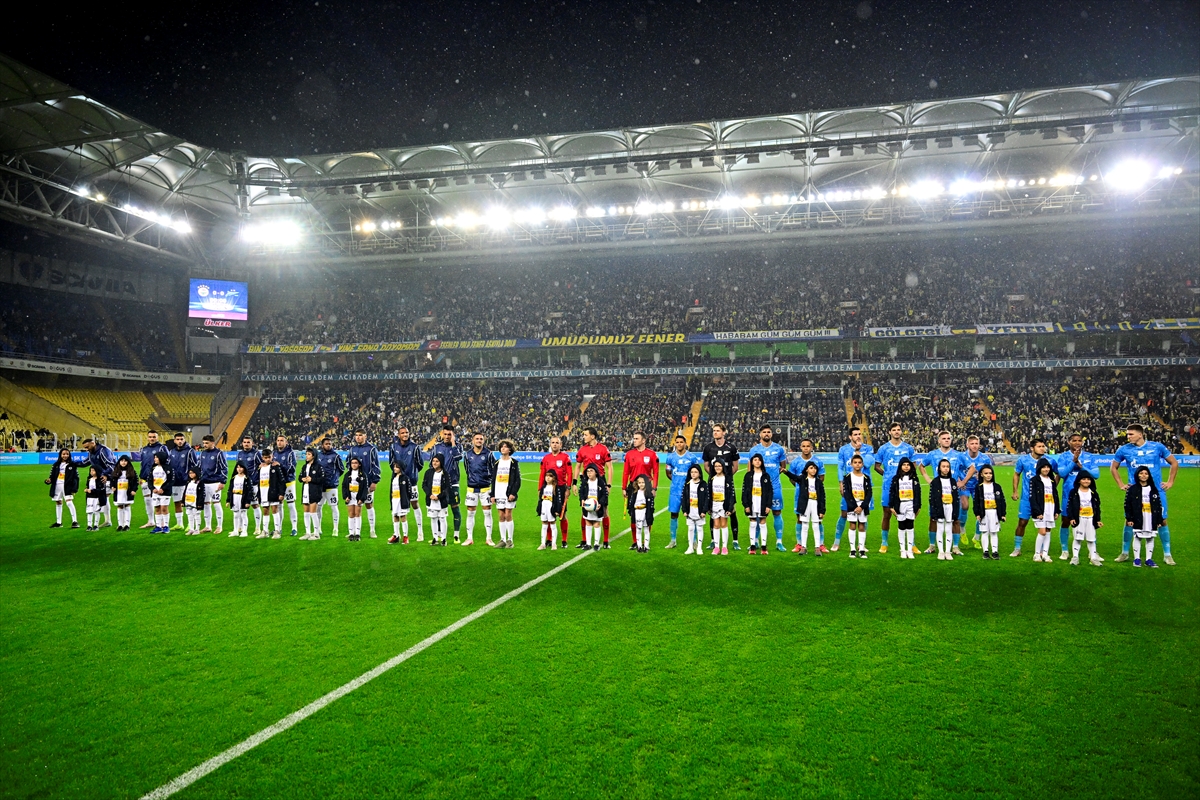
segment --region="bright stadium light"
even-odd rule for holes
[[[285,247],[297,244],[303,236],[303,231],[298,223],[288,220],[277,220],[246,225],[243,229],[241,235],[243,240],[249,243],[260,244],[270,247]]]
[[[577,210],[570,206],[560,205],[551,209],[547,217],[553,221],[563,222],[575,219],[578,215]]]
[[[126,213],[164,226],[184,234],[190,233],[192,229],[189,223],[184,220],[177,220],[167,215],[150,210],[140,208],[126,202],[120,209]]]
[[[1105,174],[1104,179],[1109,186],[1117,191],[1124,192],[1132,192],[1138,190],[1151,180],[1152,174],[1152,169],[1146,162],[1139,160],[1129,160],[1120,163]]]
[[[918,199],[926,199],[936,197],[942,194],[944,190],[941,184],[936,181],[928,180],[918,182],[909,188],[909,195]]]

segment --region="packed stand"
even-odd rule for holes
[[[686,388],[675,391],[650,391],[600,392],[593,397],[577,422],[575,427],[595,427],[600,433],[600,440],[619,451],[631,447],[633,434],[640,430],[646,434],[648,446],[659,451],[670,450],[675,433],[687,423],[691,402],[690,396]]]
[[[1018,453],[1027,451],[1035,438],[1044,438],[1053,451],[1063,451],[1067,437],[1072,433],[1080,433],[1084,438],[1086,450],[1110,454],[1124,443],[1126,426],[1136,421],[1145,427],[1147,439],[1161,442],[1174,452],[1179,450],[1178,438],[1159,424],[1142,404],[1131,395],[1129,383],[1118,380],[1078,380],[1070,383],[1063,382],[997,385],[989,394],[989,401],[1009,442]]]
[[[786,420],[791,422],[791,448],[798,449],[800,439],[811,438],[817,451],[834,451],[847,441],[848,431],[843,392],[839,389],[796,388],[792,389],[740,391],[720,388],[709,393],[700,414],[699,427],[692,443],[692,450],[700,450],[711,437],[711,426],[719,422],[726,426],[727,438],[743,453],[759,441],[759,428],[769,420]],[[777,431],[775,440],[786,445],[788,441]]]
[[[1168,382],[1144,385],[1134,389],[1135,396],[1147,406],[1148,411],[1163,418],[1177,435],[1185,436],[1193,446],[1200,444],[1200,389],[1180,382]]]
[[[868,421],[871,440],[876,448],[889,439],[888,429],[894,421],[902,425],[904,439],[921,452],[928,452],[937,446],[937,435],[942,430],[948,430],[952,435],[955,448],[963,449],[967,435],[980,436],[982,450],[989,452],[1005,451],[1002,435],[994,423],[985,402],[991,397],[984,391],[963,386],[943,385],[935,386],[875,384],[861,387],[855,396]]]
[[[968,243],[853,245],[834,250],[812,248],[791,250],[767,260],[757,253],[694,254],[687,259],[630,257],[586,264],[495,266],[482,280],[479,268],[446,267],[434,273],[398,275],[372,282],[369,287],[332,275],[335,285],[299,286],[304,299],[286,300],[254,321],[252,343],[317,343],[553,337],[571,335],[681,333],[704,331],[789,329],[1020,322],[1120,321],[1196,315],[1198,307],[1195,242],[1170,233],[1155,238],[1107,242],[1092,236],[1070,241],[1035,236],[979,237]]]

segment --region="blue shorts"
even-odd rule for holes
[[[881,495],[881,508],[887,508],[890,506],[890,493],[892,476],[885,475],[882,482]]]
[[[673,483],[669,494],[668,510],[670,514],[677,514],[681,511],[684,490],[684,486],[681,484],[677,490]]]
[[[771,505],[772,512],[781,512],[783,508],[783,488],[780,480],[772,480],[773,493],[773,497]]]
[[[1162,515],[1164,524],[1166,523],[1168,516],[1168,508],[1167,493],[1160,490],[1160,497],[1162,509]]]
[[[1031,517],[1031,512],[1029,504],[1029,499],[1026,493],[1023,492],[1020,499],[1019,508],[1018,519],[1028,521]]]

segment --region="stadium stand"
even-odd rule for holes
[[[990,452],[1004,452],[1003,434],[992,420],[987,395],[979,390],[961,386],[938,386],[874,384],[857,392],[857,399],[868,422],[871,442],[877,447],[888,440],[888,428],[894,420],[903,426],[905,440],[922,452],[935,448],[938,431],[950,430],[957,448],[962,448],[968,435],[980,435],[982,448]]]
[[[597,393],[590,401],[576,423],[576,427],[595,427],[601,433],[601,440],[611,447],[623,449],[631,445],[633,432],[643,430],[649,446],[661,451],[670,449],[674,436],[686,423],[686,416],[691,406],[692,395],[687,388],[672,391],[660,391],[630,390],[623,392],[608,391]],[[581,441],[576,437],[575,446]]]
[[[795,388],[797,389],[756,390],[716,389],[707,394],[691,449],[698,451],[711,439],[711,426],[719,421],[726,426],[728,439],[743,453],[757,443],[759,427],[771,420],[788,420],[792,422],[791,447],[797,449],[802,438],[812,438],[817,450],[835,450],[846,441],[848,428],[842,390],[838,389]],[[776,434],[776,440],[786,445],[786,439]]]
[[[470,285],[479,278],[473,269],[448,267],[433,278],[408,273],[378,279],[367,289],[331,278],[332,285],[296,286],[301,297],[281,304],[255,321],[252,343],[318,343],[423,339],[536,338],[577,334],[691,332],[709,330],[753,330],[1017,322],[1118,321],[1196,315],[1200,306],[1194,260],[1177,236],[1114,242],[1091,239],[1063,242],[1029,236],[914,245],[798,250],[766,263],[756,253],[698,254],[694,260],[629,258],[594,265],[565,263],[550,270],[540,265],[498,267],[490,278],[499,288],[468,292],[444,292],[445,284]],[[637,286],[637,292],[620,291],[621,286]]]
[[[92,426],[92,430],[72,432],[86,435],[96,433],[118,438],[113,441],[138,440],[144,436],[154,412],[153,408],[142,392],[128,391],[106,391],[98,389],[64,388],[50,388],[38,386],[26,386],[25,389],[83,420]]]

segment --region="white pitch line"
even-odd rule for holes
[[[399,654],[269,726],[143,796],[142,800],[164,800],[233,760],[311,716],[337,700],[420,653],[453,633],[542,582],[563,571],[596,551],[589,550],[518,587],[430,636]],[[609,540],[621,538],[628,530]],[[665,508],[655,513],[656,517],[665,512]]]

